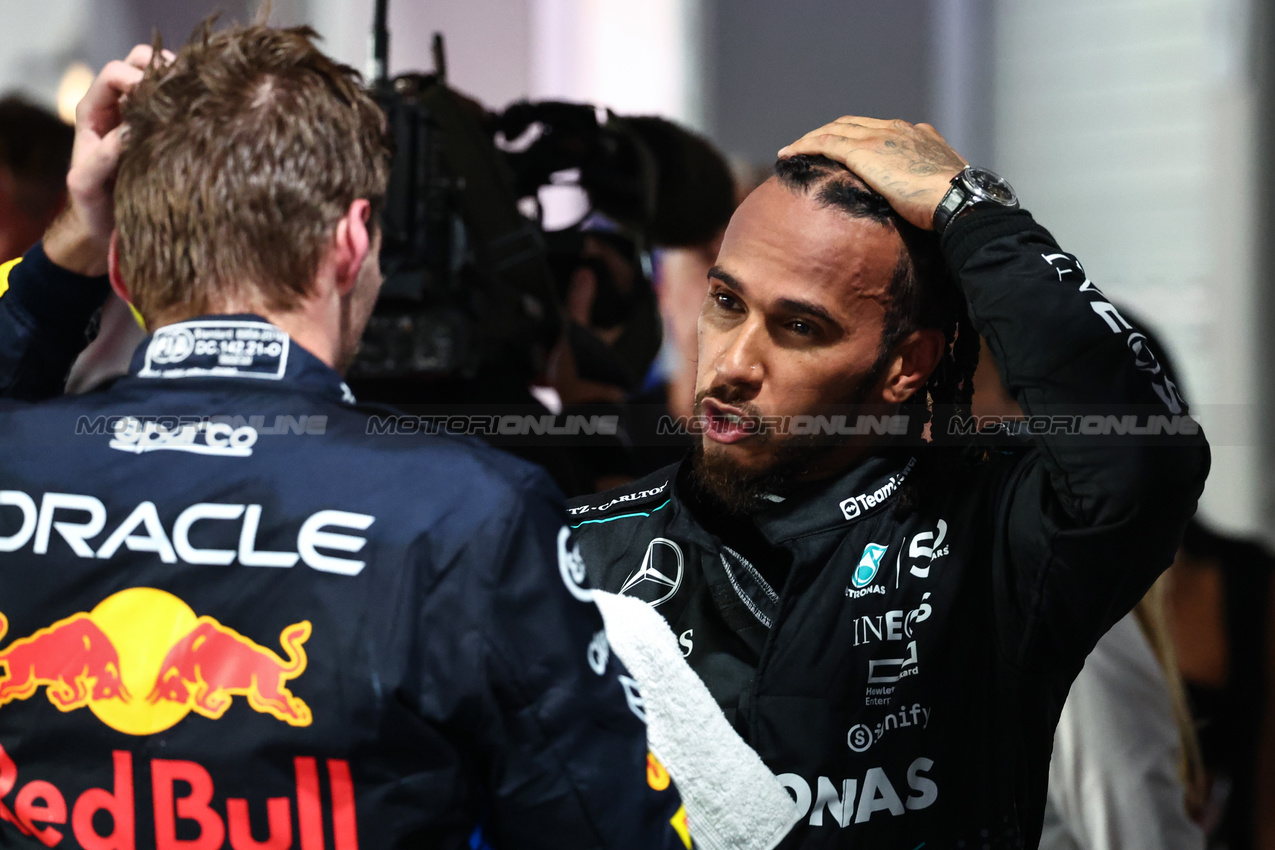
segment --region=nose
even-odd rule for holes
[[[760,388],[765,377],[764,348],[765,329],[760,322],[746,321],[732,329],[725,337],[713,363],[717,379],[716,384],[727,385],[741,389],[745,397],[752,397]]]

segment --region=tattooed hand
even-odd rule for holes
[[[853,116],[845,116],[810,133],[779,151],[780,158],[801,154],[822,155],[845,165],[873,189],[881,194],[902,217],[919,228],[931,230],[935,211],[948,190],[951,179],[965,167],[966,163],[929,124],[913,125],[901,120],[884,120]]]

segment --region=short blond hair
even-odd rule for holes
[[[211,312],[227,301],[257,304],[272,310],[290,310],[307,294],[337,223],[358,198],[370,201],[374,228],[384,201],[389,164],[383,113],[364,89],[358,72],[327,57],[314,45],[315,32],[307,27],[275,29],[262,25],[233,27],[214,33],[209,20],[167,65],[153,64],[121,108],[129,129],[121,155],[115,193],[120,271],[135,305],[149,323]]]

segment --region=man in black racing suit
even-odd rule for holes
[[[320,54],[307,31],[256,27],[206,34],[169,61],[151,64],[149,47],[105,68],[80,107],[71,209],[42,246],[0,269],[0,381],[11,396],[47,396],[82,338],[84,312],[103,297],[101,282],[74,275],[104,270],[112,207],[107,191],[119,144],[120,109],[131,131],[119,157],[119,226],[110,279],[155,330],[135,355],[130,374],[102,390],[34,405],[6,402],[0,413],[0,846],[155,848],[690,847],[684,811],[663,767],[648,755],[640,696],[608,645],[553,484],[528,464],[460,438],[395,440],[368,435],[367,418],[335,369],[351,354],[379,287],[376,215],[388,173],[381,114],[351,71]],[[318,246],[291,294],[263,272],[297,257],[305,238]],[[161,279],[156,270],[175,266],[191,274]]]
[[[846,117],[782,150],[776,175],[747,198],[729,225],[700,317],[697,407],[700,445],[687,460],[622,488],[568,503],[594,586],[644,598],[666,616],[688,659],[737,729],[791,790],[802,816],[784,846],[888,849],[1036,847],[1039,837],[1053,730],[1068,687],[1095,643],[1167,566],[1208,473],[1208,445],[1141,336],[989,171],[970,170],[929,126]],[[966,412],[978,332],[987,339],[1008,387],[1030,418],[1031,444],[975,444],[970,419],[951,415],[953,405]],[[784,433],[783,422],[815,424],[828,412],[885,414],[858,433],[886,432],[867,448],[848,438],[832,445]],[[941,269],[926,268],[940,247],[930,229],[941,230],[941,256],[965,297],[957,300]],[[928,404],[934,408],[929,442],[916,436]],[[981,203],[972,189],[980,179],[1000,191]]]

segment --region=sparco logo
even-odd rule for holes
[[[907,463],[902,470],[888,479],[885,483],[871,493],[866,493],[853,496],[841,502],[840,507],[847,521],[857,518],[862,512],[873,508],[887,500],[904,482],[916,464],[916,458],[912,457]]]
[[[160,450],[180,451],[207,455],[245,457],[252,455],[252,447],[258,440],[258,431],[249,425],[234,427],[228,423],[206,421],[184,424],[172,430],[155,421],[144,422],[132,416],[122,418],[115,423],[113,438],[108,444],[111,448],[137,454]]]
[[[666,538],[657,537],[651,540],[638,570],[626,579],[619,593],[642,599],[653,606],[658,606],[676,594],[682,582],[684,573],[684,556],[678,544]]]

